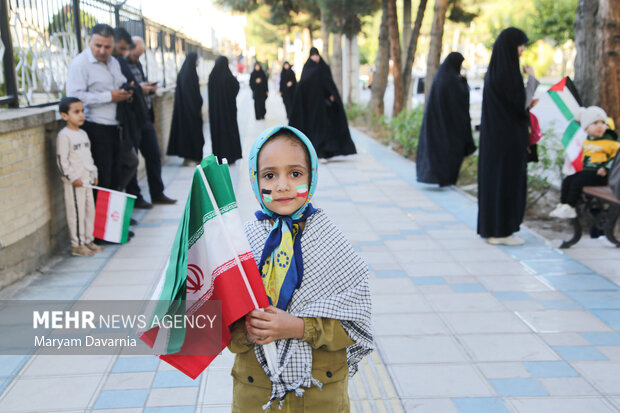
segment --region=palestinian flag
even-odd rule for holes
[[[582,157],[582,145],[587,136],[585,132],[574,119],[577,112],[581,106],[581,101],[574,85],[569,77],[564,77],[561,81],[551,87],[548,91],[549,95],[562,115],[566,122],[563,126],[564,130],[562,137],[562,143],[565,149],[565,164],[563,170],[569,174],[582,170],[583,166]]]
[[[129,226],[136,196],[96,186],[88,186],[98,191],[97,195],[93,236],[106,241],[124,244],[128,241]]]
[[[191,189],[166,268],[151,299],[156,301],[151,316],[161,318],[165,315],[196,314],[208,303],[221,302],[221,314],[220,331],[212,332],[197,328],[177,328],[154,327],[142,333],[139,337],[159,354],[161,358],[190,377],[195,379],[230,342],[229,326],[255,308],[267,307],[269,303],[253,255],[242,226],[227,164],[218,165],[215,156],[211,155],[203,160],[194,173]],[[205,350],[212,347],[213,340],[217,341],[214,351]]]

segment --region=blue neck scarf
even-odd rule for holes
[[[268,219],[273,221],[273,225],[266,241],[260,261],[258,266],[271,304],[283,310],[287,309],[294,292],[301,284],[303,277],[303,261],[301,249],[301,223],[317,210],[310,204],[310,200],[316,189],[317,181],[318,159],[315,151],[309,139],[301,132],[293,127],[285,126],[278,126],[264,131],[256,140],[251,150],[249,160],[249,167],[250,179],[253,191],[261,207],[261,211],[255,213],[257,219],[262,220]],[[306,199],[303,205],[290,216],[283,216],[275,213],[266,207],[260,192],[258,181],[257,170],[258,155],[263,145],[275,134],[283,129],[291,131],[304,145],[310,155],[311,167],[310,185]]]

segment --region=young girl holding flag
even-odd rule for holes
[[[257,220],[245,224],[245,231],[255,256],[260,257],[259,268],[271,305],[263,311],[255,310],[233,325],[230,349],[236,356],[233,368],[233,412],[259,412],[269,408],[274,401],[287,412],[349,412],[348,377],[356,373],[359,361],[373,350],[373,338],[370,322],[371,310],[367,266],[340,232],[321,209],[316,209],[309,203],[317,184],[317,155],[308,138],[297,129],[285,125],[265,130],[254,143],[249,160],[251,185],[261,207],[256,213]],[[262,346],[275,341],[277,348],[277,371],[269,371]]]

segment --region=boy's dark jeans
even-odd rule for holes
[[[607,176],[599,176],[596,171],[587,170],[583,170],[572,175],[565,177],[562,182],[561,193],[561,202],[564,204],[568,204],[574,208],[581,194],[583,187],[588,186],[602,186],[607,185]]]

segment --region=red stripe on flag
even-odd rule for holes
[[[219,354],[208,355],[200,354],[193,355],[165,355],[159,356],[160,358],[188,376],[193,379],[197,378]],[[221,348],[222,350],[227,347],[230,342],[231,336],[228,327],[224,327],[222,330],[222,337]],[[186,338],[186,343],[188,340],[192,343],[191,336],[191,330],[188,330],[188,335]],[[184,346],[182,352],[188,351]]]
[[[226,263],[216,269],[214,273],[221,272],[214,280],[213,295],[208,299],[220,301],[222,306],[222,325],[220,349],[215,355],[205,355],[205,341],[212,337],[197,329],[187,328],[183,345],[179,353],[158,356],[162,359],[193,379],[199,376],[215,358],[230,342],[230,335],[229,326],[255,308],[238,267]],[[239,257],[255,297],[260,308],[269,307],[269,302],[265,292],[263,283],[252,253],[248,252]],[[154,328],[144,333],[139,338],[152,348],[159,328]],[[216,345],[211,340],[211,345]]]
[[[105,230],[107,221],[108,211],[108,207],[110,195],[109,191],[102,190],[98,190],[97,195],[95,217],[93,235],[96,238],[103,239],[105,234]]]
[[[254,309],[254,305],[248,292],[238,267],[235,266],[217,277],[214,282],[214,291],[211,300],[218,300],[222,302],[222,314],[223,320],[226,325],[230,325]],[[251,288],[261,309],[270,305],[267,298],[261,276],[253,259],[244,259],[248,255],[252,257],[250,254],[246,254],[240,257]]]
[[[567,77],[564,77],[561,81],[552,86],[549,90],[550,91],[560,92],[563,91],[566,85]]]
[[[580,152],[578,157],[571,162],[576,172],[578,172],[582,170],[583,168],[583,157],[582,152]]]

